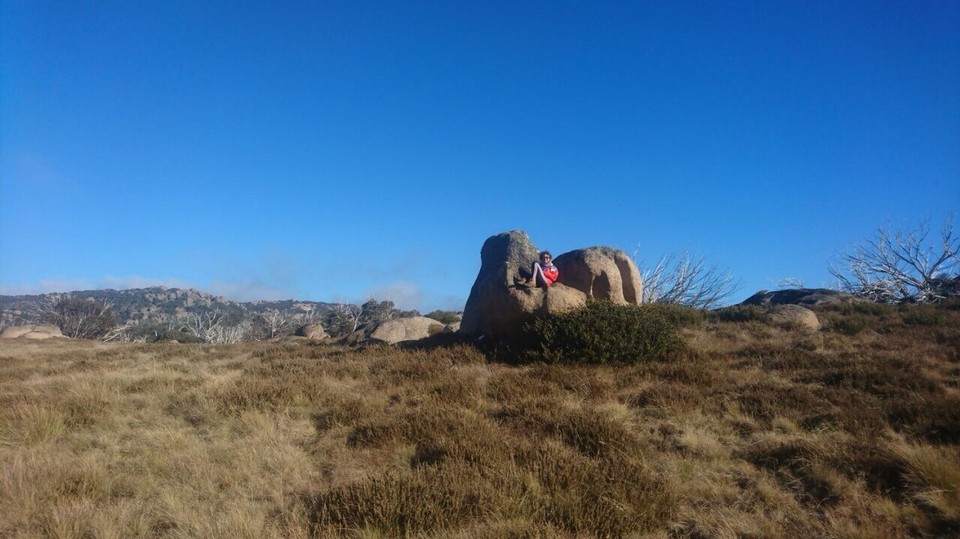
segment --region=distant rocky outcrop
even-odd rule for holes
[[[774,305],[793,305],[812,306],[827,303],[849,303],[863,300],[849,293],[828,289],[813,289],[801,288],[799,289],[789,289],[774,291],[761,291],[746,299],[740,304],[747,305],[769,306]]]
[[[36,323],[36,318],[32,316],[37,305],[69,295],[74,297],[90,299],[110,304],[119,325],[127,322],[164,324],[183,316],[191,314],[201,314],[218,311],[232,320],[253,319],[255,315],[278,311],[290,317],[299,316],[321,318],[334,306],[329,303],[294,300],[236,302],[195,289],[181,289],[159,286],[147,288],[118,290],[107,289],[33,295],[10,296],[0,295],[0,324],[14,326]]]
[[[622,251],[606,247],[594,247],[576,250],[557,256],[554,262],[560,271],[559,281],[546,289],[517,286],[516,279],[530,276],[530,265],[537,260],[539,251],[524,231],[515,230],[492,236],[485,241],[481,250],[481,267],[465,306],[460,332],[471,335],[508,336],[516,333],[524,322],[539,314],[556,314],[570,311],[584,305],[588,299],[601,299],[621,303],[639,304],[642,297],[642,284],[639,271],[629,256]]]
[[[0,334],[0,339],[16,339],[18,338],[36,340],[40,340],[52,338],[66,338],[62,333],[59,327],[52,325],[24,325],[5,328]]]
[[[444,331],[445,325],[439,321],[426,317],[419,316],[388,320],[378,323],[366,340],[395,344],[402,342],[424,339]]]

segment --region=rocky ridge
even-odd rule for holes
[[[315,313],[322,316],[334,306],[330,303],[294,300],[236,302],[195,289],[182,289],[159,286],[147,288],[119,290],[108,289],[34,295],[0,296],[0,325],[11,326],[32,322],[31,313],[38,303],[67,295],[111,303],[119,324],[128,321],[164,323],[189,313],[203,313],[216,310],[236,319],[247,318],[255,314],[277,311],[293,315]]]

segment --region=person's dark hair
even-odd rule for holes
[[[549,251],[543,251],[539,253],[539,258],[542,259],[544,255],[550,256],[552,260],[553,256],[552,255]]]

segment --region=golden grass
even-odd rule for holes
[[[0,536],[23,537],[587,537],[934,537],[960,534],[960,315],[954,310],[929,311],[892,309],[862,312],[827,311],[820,314],[841,329],[815,334],[771,328],[757,323],[706,322],[682,331],[688,350],[673,361],[624,366],[512,365],[493,363],[469,345],[415,351],[381,347],[355,349],[298,343],[232,345],[110,345],[78,341],[0,342]]]

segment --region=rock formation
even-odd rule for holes
[[[815,312],[803,306],[789,304],[787,305],[777,305],[773,306],[765,313],[765,317],[771,324],[788,328],[812,331],[816,331],[821,329],[821,324]]]
[[[623,251],[606,247],[592,247],[568,252],[557,257],[554,262],[560,271],[561,282],[585,293],[588,299],[601,299],[620,303],[639,304],[642,297],[641,275],[633,260]]]
[[[326,339],[328,336],[321,324],[307,324],[297,329],[296,334],[298,336],[305,337],[312,340],[319,340]]]
[[[445,325],[439,321],[429,318],[420,316],[394,319],[380,322],[369,335],[368,340],[384,342],[390,344],[395,344],[400,342],[423,339],[436,334],[443,332]]]
[[[516,230],[495,235],[486,240],[481,250],[481,267],[466,304],[460,328],[461,333],[472,335],[508,336],[517,332],[524,322],[539,314],[556,314],[566,312],[585,305],[587,299],[602,299],[620,303],[639,304],[642,297],[642,287],[639,271],[629,256],[622,251],[606,247],[594,247],[576,250],[557,256],[554,262],[560,271],[559,281],[548,288],[530,288],[516,285],[516,279],[530,276],[530,265],[537,260],[539,251],[525,232]]]
[[[825,289],[789,289],[774,291],[761,291],[743,301],[742,305],[754,305],[763,306],[795,304],[793,305],[812,306],[827,303],[847,303],[863,300],[851,294],[835,290]]]
[[[62,333],[59,327],[52,325],[24,325],[22,326],[16,326],[5,328],[0,334],[0,339],[12,339],[19,338],[36,340],[54,338],[66,338]]]

